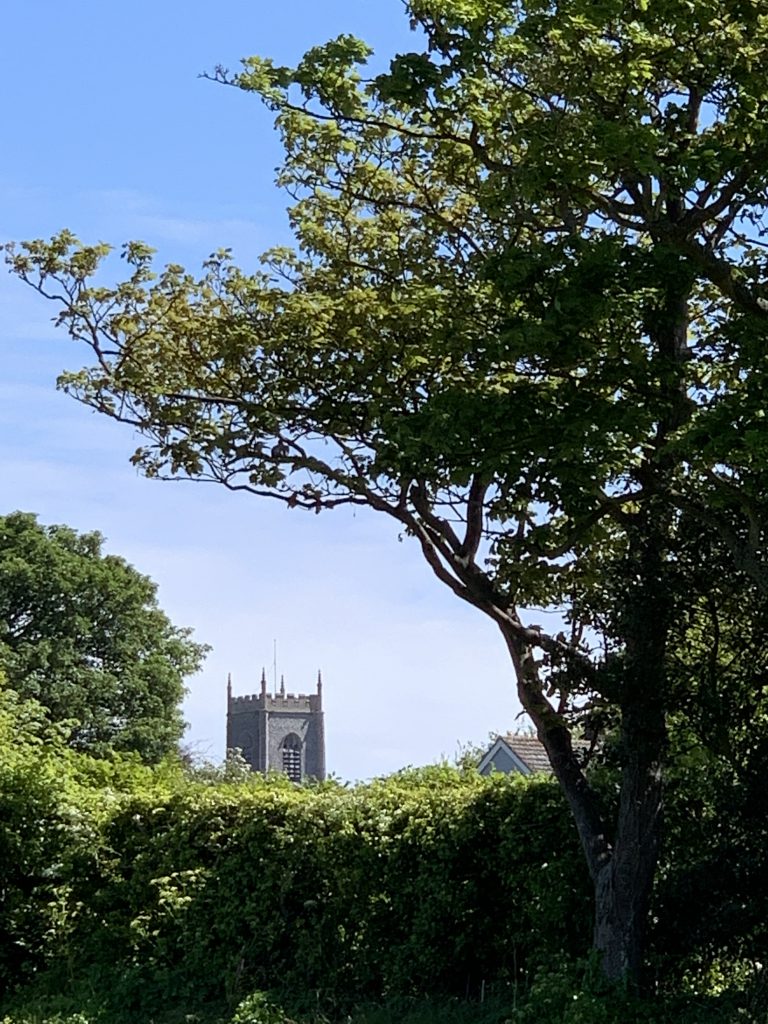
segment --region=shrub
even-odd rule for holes
[[[138,766],[132,785],[105,784],[92,766],[67,785],[79,795],[80,830],[66,828],[67,854],[57,856],[55,893],[40,876],[30,881],[36,902],[56,900],[46,915],[48,937],[36,968],[46,965],[49,984],[58,989],[86,980],[125,1014],[141,1017],[152,1007],[177,1003],[191,1008],[233,1005],[253,990],[273,992],[295,1011],[324,1007],[332,1011],[366,1000],[423,995],[475,997],[484,983],[507,979],[524,983],[534,968],[550,958],[583,954],[589,938],[588,892],[571,825],[554,784],[501,777],[489,779],[446,767],[407,772],[351,789],[334,784],[299,789],[284,779],[254,777],[245,784],[196,782]],[[24,945],[29,922],[15,936]],[[112,773],[128,772],[118,759]]]

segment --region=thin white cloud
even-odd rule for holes
[[[17,223],[9,211],[14,209],[14,201],[7,202],[4,222],[0,222],[0,240],[49,237],[67,226],[85,242],[105,241],[118,248],[127,240],[139,239],[156,248],[160,262],[199,262],[217,248],[230,247],[237,258],[251,262],[263,250],[281,240],[281,231],[274,228],[275,212],[253,204],[254,215],[263,214],[263,219],[244,217],[226,201],[226,191],[220,201],[206,204],[206,216],[200,216],[198,209],[167,196],[146,194],[134,189],[92,189],[67,196],[46,188],[34,188],[18,197],[19,208],[36,211]]]
[[[223,247],[232,248],[236,255],[252,257],[274,242],[274,229],[266,230],[258,221],[224,213],[220,216],[199,217],[191,213],[181,212],[159,197],[148,196],[132,190],[99,190],[82,196],[83,205],[91,211],[91,218],[109,237],[113,244],[119,244],[128,239],[138,238],[159,249],[159,260],[174,262],[181,257],[166,249],[166,245],[176,246],[204,257],[214,250]]]

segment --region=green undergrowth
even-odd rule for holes
[[[288,1010],[276,998],[260,992],[248,996],[231,1013],[186,1013],[181,1007],[164,1007],[153,1013],[132,1017],[133,1024],[767,1024],[768,1012],[762,1000],[743,994],[739,1001],[722,997],[654,999],[636,1000],[618,993],[597,994],[572,986],[568,972],[548,974],[540,978],[526,996],[518,998],[513,994],[492,995],[483,1002],[454,999],[403,999],[357,1007],[341,1014]],[[0,1018],[0,1024],[124,1024],[126,1016],[115,1016],[97,1005],[95,997],[84,1007],[71,998],[59,997],[19,1004]]]
[[[84,990],[56,996],[19,997],[0,1014],[0,1024],[232,1024],[768,1024],[768,981],[761,968],[736,992],[713,995],[634,996],[618,988],[601,990],[589,962],[580,961],[540,971],[525,991],[509,983],[481,992],[481,998],[436,997],[403,997],[349,1006],[345,1009],[299,1008],[303,1000],[264,991],[252,992],[231,1009],[191,1007],[184,1001],[162,1003],[138,1013],[118,1010],[109,998],[101,998],[97,992]]]

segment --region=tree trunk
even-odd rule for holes
[[[593,877],[595,908],[593,947],[600,957],[602,972],[608,982],[635,985],[640,983],[651,893],[658,859],[662,810],[661,757],[665,741],[663,713],[649,714],[641,715],[631,710],[626,713],[622,727],[622,739],[626,753],[622,773],[620,804],[613,849],[609,860]]]
[[[670,589],[665,565],[669,512],[651,502],[631,532],[627,563],[629,590],[620,629],[625,641],[625,662],[618,703],[621,711],[620,747],[621,767],[621,790],[614,842],[609,862],[593,874],[595,898],[594,949],[600,954],[603,972],[608,981],[638,984],[642,965],[650,899],[659,853],[663,806],[662,761],[666,746],[666,646],[671,608]]]
[[[661,764],[666,745],[665,701],[666,697],[666,641],[669,627],[670,601],[665,568],[665,514],[652,507],[640,517],[630,541],[626,570],[629,591],[617,629],[625,644],[625,657],[616,701],[621,713],[620,745],[621,775],[619,808],[614,828],[609,828],[601,815],[600,802],[581,769],[573,749],[570,728],[545,697],[532,648],[512,632],[503,630],[516,671],[520,700],[533,721],[573,815],[593,883],[595,901],[593,943],[606,982],[639,986],[646,937],[650,899],[659,853],[663,802]]]
[[[692,276],[682,266],[680,276],[665,277],[656,299],[646,309],[648,336],[659,363],[658,404],[660,412],[652,455],[635,468],[635,479],[642,486],[643,498],[637,509],[622,516],[627,545],[624,555],[618,557],[606,579],[614,590],[615,605],[610,615],[609,633],[624,646],[618,681],[608,680],[609,692],[601,694],[620,712],[620,797],[615,829],[606,828],[599,801],[584,774],[574,752],[569,724],[545,696],[533,645],[517,632],[500,624],[516,671],[519,699],[532,720],[572,812],[595,891],[593,949],[599,956],[602,973],[607,982],[638,986],[642,969],[651,896],[659,854],[663,810],[662,761],[666,750],[667,640],[674,609],[674,565],[668,557],[674,542],[674,512],[668,489],[678,467],[676,453],[667,447],[667,438],[690,418],[684,370],[688,357],[688,305]],[[676,205],[669,216],[679,216]]]

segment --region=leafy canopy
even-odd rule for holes
[[[207,648],[190,640],[191,630],[175,627],[157,605],[155,584],[119,557],[102,554],[102,538],[98,533],[79,534],[65,526],[43,527],[33,515],[17,512],[0,518],[0,664],[8,685],[23,698],[40,702],[50,721],[68,724],[69,743],[75,748],[102,755],[111,750],[134,751],[152,763],[174,749],[184,729],[179,706],[184,692],[184,678],[198,669]]]
[[[371,82],[360,77],[369,49],[349,36],[315,48],[293,70],[251,57],[240,74],[215,77],[260,95],[275,111],[287,154],[278,180],[290,193],[297,250],[273,250],[255,275],[234,268],[225,250],[213,256],[200,279],[171,264],[155,278],[148,247],[133,242],[123,251],[132,275],[115,289],[90,283],[107,246],[82,247],[66,232],[49,244],[33,243],[11,257],[16,272],[66,299],[59,321],[98,352],[96,367],[62,377],[63,386],[88,404],[140,428],[149,439],[134,457],[148,474],[205,477],[316,510],[344,503],[367,503],[398,518],[420,538],[450,585],[475,601],[479,596],[460,559],[491,551],[491,577],[503,604],[595,604],[595,577],[622,542],[622,516],[652,496],[642,474],[664,462],[678,508],[713,519],[743,563],[756,553],[745,507],[764,493],[763,249],[758,245],[765,194],[765,16],[754,3],[585,4],[416,2],[408,10],[426,40],[425,52],[396,56],[388,73]],[[653,342],[682,298],[691,303],[685,367]],[[453,528],[455,521],[473,523],[463,541]],[[765,582],[753,556],[749,568]]]
[[[101,412],[135,426],[147,439],[133,458],[150,475],[203,478],[312,510],[361,503],[394,518],[416,539],[439,580],[498,623],[510,652],[523,704],[534,720],[577,821],[608,932],[621,896],[627,933],[642,925],[656,858],[667,720],[695,705],[695,672],[672,661],[676,642],[709,632],[736,605],[762,610],[768,586],[765,557],[768,294],[764,219],[768,198],[768,12],[755,0],[600,1],[409,0],[407,10],[420,37],[416,52],[395,56],[386,75],[365,79],[366,45],[346,35],[309,51],[295,69],[250,57],[237,75],[219,68],[213,78],[259,95],[274,111],[286,154],[277,180],[289,192],[296,248],[269,251],[255,274],[236,268],[226,250],[213,255],[198,278],[173,265],[155,273],[149,248],[132,242],[123,249],[129,276],[115,287],[93,281],[109,247],[81,246],[69,232],[9,250],[11,269],[46,295],[63,299],[57,321],[95,351],[94,366],[62,377],[62,387]],[[621,722],[622,778],[614,843],[570,742],[570,723],[586,709]],[[698,559],[710,557],[732,575],[714,610],[703,601],[710,583]],[[568,625],[554,637],[531,623],[525,608],[561,607]],[[611,961],[614,980],[637,965],[639,944],[630,939]]]

